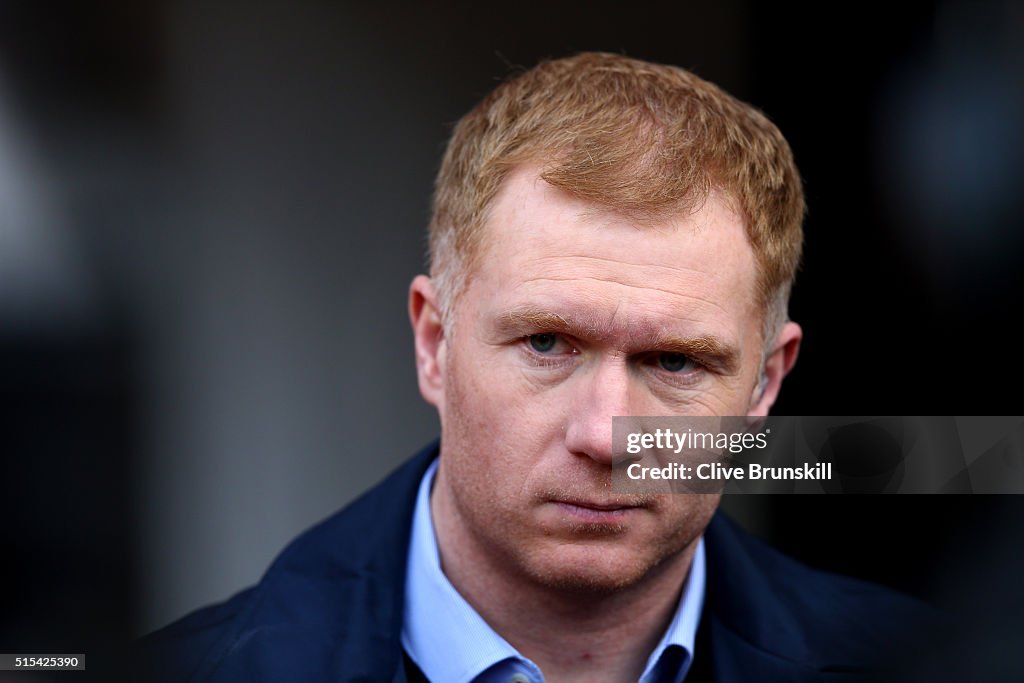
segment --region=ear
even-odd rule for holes
[[[420,392],[425,400],[436,407],[441,408],[443,399],[444,332],[436,296],[431,279],[425,275],[417,275],[411,283],[409,293],[409,314],[415,340],[415,355]]]
[[[802,337],[802,330],[798,324],[788,321],[783,327],[775,341],[772,349],[765,361],[763,375],[753,393],[750,405],[749,416],[762,417],[767,416],[779,393],[783,380],[793,367],[797,358]]]

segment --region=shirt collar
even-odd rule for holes
[[[661,640],[651,653],[639,683],[671,682],[680,683],[685,677],[692,663],[696,636],[704,601],[706,573],[704,542],[702,535],[698,540],[691,566],[679,600],[674,616]],[[673,657],[672,651],[680,649],[681,657]]]
[[[456,590],[442,571],[430,506],[430,494],[438,463],[436,459],[423,476],[416,499],[407,564],[402,640],[404,650],[429,680],[457,683],[483,683],[496,673],[514,671],[522,677],[517,680],[543,681],[539,669],[493,630]],[[696,632],[703,604],[705,583],[704,539],[700,539],[674,616],[664,635],[650,656],[640,683],[681,682],[692,661]]]

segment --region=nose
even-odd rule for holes
[[[629,369],[624,359],[607,358],[594,365],[589,372],[576,378],[577,382],[571,401],[565,437],[565,445],[571,453],[589,458],[603,465],[611,466],[613,462],[613,416],[631,416],[635,401],[633,397]]]

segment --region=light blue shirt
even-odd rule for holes
[[[543,683],[544,679],[537,665],[523,656],[488,625],[454,588],[442,571],[430,507],[430,494],[438,462],[436,458],[422,478],[416,502],[407,565],[402,643],[406,653],[432,683]],[[698,542],[693,561],[674,616],[664,635],[649,657],[639,683],[679,683],[683,681],[693,659],[694,644],[705,592],[705,557],[702,537]]]

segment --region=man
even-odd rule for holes
[[[199,611],[148,639],[144,647],[155,674],[168,680],[515,681],[845,680],[875,672],[921,622],[922,611],[910,601],[855,581],[814,572],[761,545],[716,516],[717,495],[622,495],[611,489],[612,417],[628,415],[767,415],[797,357],[802,330],[786,317],[786,304],[800,254],[804,206],[799,177],[784,137],[762,114],[684,70],[606,54],[583,54],[545,63],[500,86],[458,123],[439,172],[431,227],[431,275],[414,279],[409,302],[421,394],[439,411],[443,436],[373,491],[291,544],[257,586],[218,606]]]

